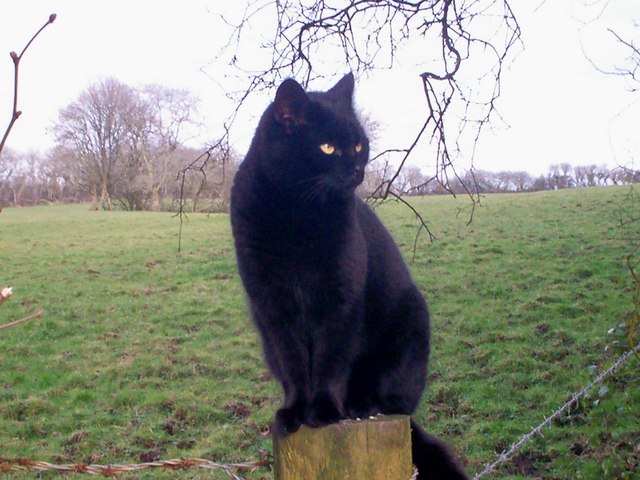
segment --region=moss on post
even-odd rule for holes
[[[284,438],[274,434],[275,480],[407,480],[411,478],[413,471],[411,455],[411,434],[409,416],[382,416],[362,421],[345,421],[315,430],[304,426],[297,432]]]

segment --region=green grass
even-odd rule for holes
[[[271,449],[267,428],[280,401],[279,387],[266,374],[256,333],[251,326],[235,264],[228,215],[191,215],[184,227],[183,253],[177,254],[179,223],[171,214],[112,212],[91,212],[83,205],[6,209],[0,215],[0,286],[13,285],[15,294],[0,307],[0,325],[45,308],[43,317],[0,332],[0,457],[24,457],[52,462],[126,463],[158,458],[201,457],[218,461],[257,460],[260,448]],[[433,433],[448,440],[465,459],[469,472],[478,472],[500,452],[541,421],[595,376],[593,365],[603,369],[621,350],[604,348],[613,340],[606,332],[627,318],[632,307],[631,278],[624,262],[630,248],[620,235],[616,211],[625,201],[628,187],[487,196],[467,227],[466,198],[432,197],[414,201],[439,239],[434,244],[421,237],[410,269],[428,298],[433,316],[433,340],[429,387],[415,417]],[[518,453],[514,460],[500,469],[500,478],[632,478],[640,462],[640,390],[636,359],[606,383],[607,391],[595,392]],[[410,259],[417,226],[410,211],[397,204],[386,204],[378,211]],[[226,478],[214,472],[131,473],[128,478]],[[59,474],[7,474],[7,478],[54,478]],[[272,477],[264,471],[248,475],[254,479]]]

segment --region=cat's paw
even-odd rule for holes
[[[314,398],[308,408],[305,417],[305,423],[311,427],[315,428],[338,422],[343,418],[335,403],[329,395],[325,395]]]
[[[302,423],[301,415],[299,409],[295,408],[281,408],[276,413],[274,427],[277,434],[284,436],[296,432],[300,427]]]

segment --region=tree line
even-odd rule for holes
[[[150,178],[139,175],[129,176],[118,170],[114,171],[112,179],[107,182],[105,198],[101,199],[98,193],[99,184],[85,183],[85,173],[79,165],[77,172],[73,166],[74,155],[64,149],[57,147],[45,153],[35,152],[17,153],[7,148],[0,158],[0,209],[11,205],[16,207],[62,203],[88,203],[91,209],[155,210],[178,211],[181,207],[189,212],[203,211],[226,210],[234,171],[237,164],[235,158],[228,159],[223,167],[224,152],[214,152],[215,160],[208,162],[202,171],[186,173],[183,185],[181,173],[196,158],[202,154],[201,150],[181,146],[175,149],[163,164],[167,172],[161,182],[149,183]]]
[[[446,185],[436,178],[425,175],[421,169],[413,165],[405,166],[394,181],[392,191],[397,195],[467,194],[526,192],[597,186],[625,185],[640,182],[640,171],[624,167],[609,168],[605,165],[594,164],[574,166],[568,163],[550,165],[547,173],[536,176],[524,171],[507,171],[493,172],[475,169],[469,170],[460,175],[449,179]],[[382,161],[371,167],[362,189],[363,195],[374,196],[384,192],[394,170]]]
[[[222,150],[212,150],[210,160],[189,173],[184,170],[203,153],[196,149],[178,145],[157,155],[133,154],[102,163],[96,157],[80,155],[68,146],[58,145],[44,154],[32,152],[16,153],[8,149],[0,157],[0,206],[25,206],[52,203],[90,203],[92,209],[159,210],[177,211],[182,201],[190,211],[226,210],[233,176],[239,162],[238,157]],[[564,163],[551,166],[546,174],[535,176],[523,171],[490,172],[483,170],[468,171],[459,178],[451,179],[446,190],[440,182],[426,176],[417,166],[406,166],[395,181],[392,190],[399,195],[416,195],[525,192],[640,183],[640,171],[621,167],[611,169],[603,165],[572,166]],[[374,163],[370,167],[360,193],[364,196],[375,196],[390,179],[392,169]]]
[[[155,85],[133,88],[110,77],[92,85],[73,102],[61,110],[52,128],[55,146],[46,153],[19,153],[6,149],[0,155],[0,207],[9,205],[20,206],[57,202],[89,202],[92,209],[161,210],[178,209],[179,202],[186,202],[191,210],[204,209],[203,200],[210,199],[223,208],[228,196],[237,159],[228,149],[214,148],[209,150],[209,160],[200,170],[200,175],[187,175],[178,180],[178,173],[185,170],[203,151],[185,146],[186,129],[194,123],[198,102],[189,92]]]
[[[198,102],[189,92],[155,85],[134,88],[111,78],[93,84],[73,102],[61,110],[52,130],[56,145],[46,153],[19,153],[6,149],[0,153],[0,207],[11,205],[20,206],[59,202],[88,202],[92,209],[161,210],[226,210],[233,176],[240,158],[230,150],[219,145],[205,152],[185,146],[186,130],[195,123]],[[519,192],[623,184],[640,182],[640,171],[623,168],[609,168],[603,165],[572,166],[567,163],[552,165],[546,174],[535,176],[523,171],[492,172],[472,169],[443,183],[435,177],[427,177],[418,166],[407,165],[399,171],[388,161],[378,160],[369,165],[366,179],[360,191],[364,196],[376,196],[387,190],[387,185],[392,182],[391,191],[396,195],[415,195],[512,192]],[[371,117],[364,114],[363,120],[374,136],[380,127]]]

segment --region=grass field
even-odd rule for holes
[[[265,370],[256,333],[250,323],[236,268],[227,214],[191,215],[184,227],[182,254],[177,254],[179,220],[166,213],[89,212],[85,205],[6,209],[0,213],[0,286],[12,285],[15,294],[0,307],[0,325],[34,313],[41,306],[45,311],[43,317],[0,332],[0,457],[22,457],[53,462],[125,463],[182,457],[201,457],[218,461],[255,460],[261,449],[271,449],[268,426],[280,401],[280,390]],[[638,202],[628,203],[629,186],[527,194],[487,196],[467,227],[467,199],[446,197],[419,198],[414,205],[425,215],[439,240],[420,239],[410,269],[429,301],[433,318],[433,344],[428,388],[415,418],[434,434],[448,440],[464,458],[469,472],[478,472],[501,451],[547,417],[621,353],[621,348],[607,348],[616,337],[606,332],[628,318],[632,307],[632,281],[624,259],[631,249],[619,226],[618,209],[639,214]],[[638,360],[632,359],[625,368],[526,446],[494,478],[604,479],[637,478],[640,464],[640,388]],[[410,260],[417,226],[409,209],[388,203],[377,210]],[[126,478],[227,478],[211,471],[133,473]],[[59,474],[7,474],[6,478],[55,478]],[[246,478],[272,478],[269,472],[257,471]]]

